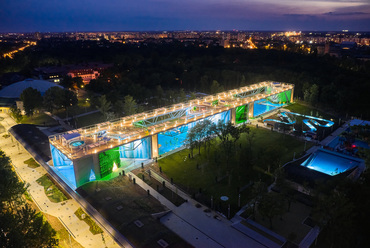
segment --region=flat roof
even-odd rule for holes
[[[293,89],[294,85],[290,84],[273,82],[263,82],[235,89],[180,103],[124,117],[117,120],[109,121],[67,132],[69,133],[77,133],[81,135],[81,139],[85,141],[85,147],[79,150],[77,149],[73,150],[67,145],[60,141],[66,133],[49,136],[50,143],[58,149],[70,159],[75,159],[97,153],[147,137],[211,116],[231,109],[236,107],[241,106]],[[271,87],[268,92],[265,91],[266,87]]]

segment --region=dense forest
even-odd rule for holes
[[[274,50],[246,50],[237,48],[227,49],[220,47],[202,48],[194,46],[185,46],[180,42],[165,44],[144,43],[139,45],[112,43],[105,41],[69,41],[57,39],[48,39],[39,41],[37,46],[15,55],[14,59],[4,58],[0,60],[0,75],[9,72],[20,72],[28,76],[32,76],[32,71],[35,67],[71,64],[83,64],[89,62],[95,62],[114,63],[113,67],[105,72],[99,79],[91,81],[87,89],[98,94],[104,94],[114,103],[127,95],[133,96],[140,103],[149,101],[155,95],[171,98],[181,87],[187,92],[199,92],[212,93],[266,80],[286,82],[295,84],[295,97],[305,100],[313,105],[335,111],[343,115],[370,118],[369,104],[367,98],[370,91],[370,62],[346,58],[335,58],[328,56],[306,55]]]

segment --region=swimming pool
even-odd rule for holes
[[[85,142],[81,140],[76,140],[78,141],[73,141],[69,143],[70,148],[75,149],[82,147],[85,143]]]
[[[355,167],[360,165],[361,160],[353,157],[347,156],[339,153],[328,151],[323,149],[319,149],[300,165],[310,169],[318,171],[328,175],[334,176],[349,170]]]

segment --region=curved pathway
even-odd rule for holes
[[[58,218],[73,238],[83,246],[86,247],[119,247],[110,236],[104,233],[105,244],[103,243],[101,234],[94,235],[89,231],[89,227],[85,222],[78,219],[74,213],[80,206],[73,198],[60,203],[54,203],[49,200],[44,191],[44,187],[39,185],[36,181],[37,179],[46,174],[46,170],[41,166],[34,169],[28,167],[24,162],[24,161],[32,157],[12,136],[8,138],[1,137],[0,142],[0,149],[4,151],[11,159],[16,172],[21,179],[29,184],[28,191],[32,197],[33,200],[42,212],[49,214]],[[17,124],[7,114],[0,114],[4,119],[0,121],[7,131],[11,127]],[[6,133],[2,133],[1,136]]]

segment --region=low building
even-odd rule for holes
[[[0,92],[0,112],[6,113],[10,113],[10,108],[15,105],[22,111],[23,105],[20,100],[19,102],[20,96],[23,91],[24,90],[30,87],[39,90],[42,96],[49,88],[57,86],[58,87],[62,87],[58,85],[50,82],[49,81],[32,79],[29,78],[19,82],[15,83],[3,88]]]
[[[88,64],[74,65],[57,66],[45,67],[39,67],[34,70],[36,76],[42,79],[47,80],[54,83],[60,83],[64,77],[68,75],[73,78],[78,77],[82,78],[84,84],[88,84],[92,79],[98,78],[103,71],[113,66],[113,64],[93,63],[86,63]]]

